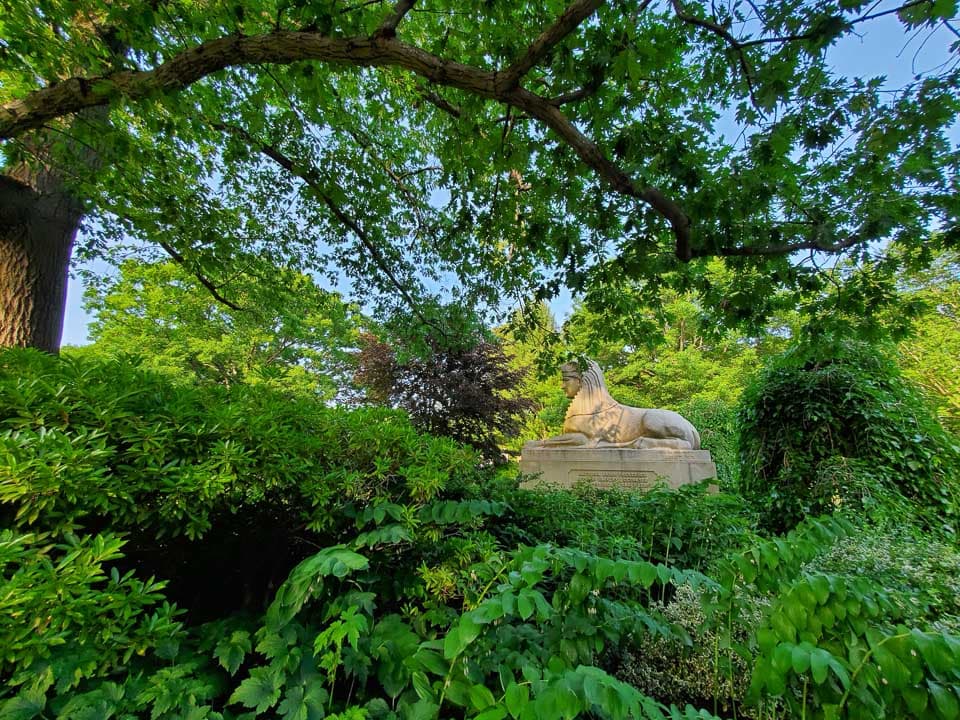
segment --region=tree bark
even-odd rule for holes
[[[58,175],[46,168],[36,169],[20,166],[0,175],[0,347],[32,347],[53,353],[58,353],[62,334],[69,263],[82,212],[82,204],[67,191]]]

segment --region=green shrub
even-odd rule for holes
[[[728,715],[735,710],[737,716],[751,718],[768,717],[755,708],[744,705],[753,663],[752,655],[742,656],[728,651],[732,643],[746,644],[754,626],[762,620],[763,603],[758,599],[756,608],[750,609],[744,605],[734,627],[717,627],[711,624],[703,607],[701,594],[689,586],[681,586],[668,603],[655,605],[666,621],[683,629],[685,635],[659,635],[647,634],[637,637],[632,644],[626,644],[608,658],[613,675],[628,682],[652,697],[714,709]]]
[[[80,537],[69,535],[61,543],[52,543],[48,536],[16,533],[4,528],[0,534],[0,677],[50,665],[67,677],[74,672],[78,677],[96,667],[110,669],[128,664],[133,656],[144,654],[148,649],[169,648],[183,633],[177,610],[165,602],[162,593],[164,582],[137,580],[131,572],[121,576],[115,569],[109,571],[106,565],[121,557],[122,540],[110,534]]]
[[[805,521],[787,535],[763,541],[736,553],[716,566],[719,590],[705,594],[709,628],[722,632],[718,655],[731,657],[721,672],[736,672],[736,658],[749,658],[752,669],[745,701],[766,716],[771,708],[786,706],[788,717],[835,718],[956,718],[960,691],[960,639],[918,618],[917,610],[905,608],[903,593],[885,585],[885,578],[869,576],[870,564],[858,557],[857,540],[868,530],[838,515]],[[732,628],[750,628],[746,642],[740,642]],[[756,618],[757,600],[762,600],[762,617]],[[850,564],[838,563],[836,557],[850,556]]]
[[[805,517],[831,511],[837,507],[851,507],[880,512],[894,504],[890,512],[901,512],[899,497],[906,498],[915,510],[925,516],[929,525],[955,533],[960,509],[960,451],[955,438],[942,428],[917,392],[900,376],[895,364],[876,348],[852,343],[796,347],[771,364],[744,393],[740,411],[741,491],[761,511],[764,525],[777,532],[792,527]]]
[[[221,389],[178,386],[125,362],[60,359],[12,350],[0,355],[0,505],[7,528],[0,537],[0,643],[0,717],[223,719],[270,714],[286,718],[404,719],[446,716],[531,719],[591,713],[601,717],[709,717],[694,710],[671,709],[591,665],[605,649],[637,633],[671,634],[671,627],[643,606],[653,589],[710,582],[699,574],[640,559],[609,559],[594,553],[551,545],[503,551],[491,519],[507,515],[506,504],[483,497],[451,497],[484,485],[475,454],[449,441],[418,435],[402,414],[381,410],[346,412],[258,388]],[[164,601],[162,582],[141,579],[155,570],[170,583],[170,596],[185,599],[185,615]],[[126,534],[125,558],[115,533]]]
[[[511,511],[490,528],[506,545],[549,543],[581,549],[592,553],[675,564],[682,567],[705,571],[712,560],[751,539],[754,519],[738,497],[723,493],[711,494],[704,485],[691,485],[672,490],[661,486],[646,492],[633,493],[614,490],[599,490],[588,485],[577,486],[573,489],[533,490],[515,489],[515,481],[506,480],[497,492],[487,485],[477,490],[507,503]]]
[[[949,632],[960,637],[960,553],[956,547],[932,538],[928,534],[903,523],[895,527],[878,528],[867,525],[861,526],[842,543],[838,543],[804,567],[803,572],[812,573],[816,572],[847,578],[851,584],[865,577],[884,589],[896,607],[904,623]]]
[[[735,405],[721,400],[693,400],[680,407],[678,411],[696,427],[701,437],[701,446],[710,451],[713,460],[717,467],[717,483],[721,489],[729,491],[737,489],[739,482],[738,431],[737,410]]]
[[[379,497],[422,503],[434,498],[452,477],[475,472],[475,454],[449,440],[420,435],[402,413],[383,409],[341,410],[307,398],[293,399],[263,386],[201,387],[174,384],[164,377],[140,370],[128,360],[75,360],[49,357],[33,351],[10,350],[0,353],[0,517],[8,528],[61,535],[81,527],[90,534],[106,530],[128,533],[125,566],[169,580],[172,596],[198,613],[205,607],[213,618],[232,606],[260,609],[291,567],[318,545],[335,542],[348,526],[350,509]],[[223,563],[223,557],[244,558],[244,563]]]

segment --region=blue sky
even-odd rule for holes
[[[957,38],[941,27],[932,33],[927,29],[907,33],[897,19],[892,16],[862,25],[861,37],[850,36],[830,50],[829,60],[840,73],[850,76],[886,76],[888,88],[897,88],[911,81],[915,75],[930,71],[949,59],[948,48]],[[79,278],[71,278],[68,289],[63,339],[63,344],[80,345],[88,342],[87,325],[91,319],[82,307],[83,286]],[[570,294],[564,293],[552,305],[556,317],[561,320],[570,308]],[[960,128],[954,127],[955,141],[960,142]],[[106,270],[106,266],[102,264],[93,268],[98,272]]]

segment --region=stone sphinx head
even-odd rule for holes
[[[605,404],[605,400],[612,400],[608,394],[603,373],[598,364],[592,360],[587,360],[585,368],[581,371],[577,362],[571,362],[561,365],[561,371],[563,388],[568,398],[577,399],[577,406],[586,403],[592,406]]]
[[[574,361],[561,365],[562,387],[567,397],[573,399],[578,393],[581,386],[581,376],[578,365]]]

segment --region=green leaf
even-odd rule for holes
[[[791,657],[793,670],[798,674],[805,673],[810,666],[810,653],[809,649],[804,647],[805,643],[793,647]]]
[[[960,714],[957,697],[953,690],[933,681],[928,680],[927,684],[929,689],[930,695],[934,701],[934,705],[939,716],[945,720],[955,720]]]
[[[477,638],[480,633],[482,626],[478,624],[468,615],[463,615],[457,625],[452,627],[448,633],[444,641],[444,657],[449,660],[454,658],[460,654]]]
[[[311,715],[310,710],[305,697],[305,692],[303,687],[293,687],[288,690],[283,701],[279,705],[277,711],[284,720],[310,720],[317,715]]]
[[[496,701],[491,691],[483,685],[473,685],[470,689],[469,694],[470,704],[472,708],[478,711],[483,710],[495,704]]]
[[[476,716],[475,720],[501,720],[507,716],[507,710],[502,707],[494,707]]]
[[[451,702],[462,707],[467,707],[470,703],[470,691],[473,686],[469,683],[459,679],[455,679],[450,682],[446,689],[446,693],[445,697]]]
[[[435,703],[421,699],[415,704],[402,706],[401,713],[404,720],[436,720],[439,715],[439,706]]]
[[[929,697],[927,690],[919,686],[909,686],[902,689],[902,694],[911,713],[916,716],[922,716],[928,705]]]
[[[230,675],[234,675],[241,664],[245,656],[251,649],[251,642],[249,633],[245,631],[235,631],[229,637],[220,641],[215,648],[214,655]]]
[[[521,685],[514,683],[507,687],[506,698],[506,704],[511,716],[518,719],[530,701],[530,686],[525,684]]]
[[[629,567],[628,576],[631,582],[640,584],[644,588],[650,588],[657,576],[657,567],[650,563],[642,561],[633,562]]]
[[[822,684],[827,678],[830,662],[832,658],[831,654],[827,651],[821,648],[817,648],[810,653],[810,663],[811,671],[814,681],[818,684]]]
[[[444,640],[444,658],[451,660],[455,658],[459,653],[461,647],[466,647],[461,644],[458,626],[452,626],[448,632]]]
[[[519,718],[524,709],[529,702],[530,689],[529,685],[513,683],[507,687],[505,694],[505,703],[510,715],[514,718]]]
[[[412,683],[415,691],[420,699],[427,700],[435,702],[436,698],[430,681],[424,673],[418,671],[412,674]]]
[[[46,697],[44,692],[35,690],[23,690],[20,694],[7,700],[0,708],[0,720],[31,720],[42,713],[46,705]]]
[[[531,598],[528,590],[522,590],[517,599],[517,610],[520,617],[525,621],[530,618],[534,611],[534,604]]]
[[[449,664],[443,659],[440,654],[432,650],[422,648],[414,655],[413,660],[432,673],[441,676],[445,676],[449,668]]]
[[[901,690],[909,684],[910,680],[910,673],[901,661],[891,652],[885,646],[881,645],[874,648],[874,658],[877,663],[881,676],[885,679],[894,690]]]
[[[229,698],[228,704],[239,703],[249,708],[253,708],[256,714],[261,714],[274,705],[279,698],[280,689],[275,672],[270,668],[254,668],[250,673],[250,677],[243,681]]]

